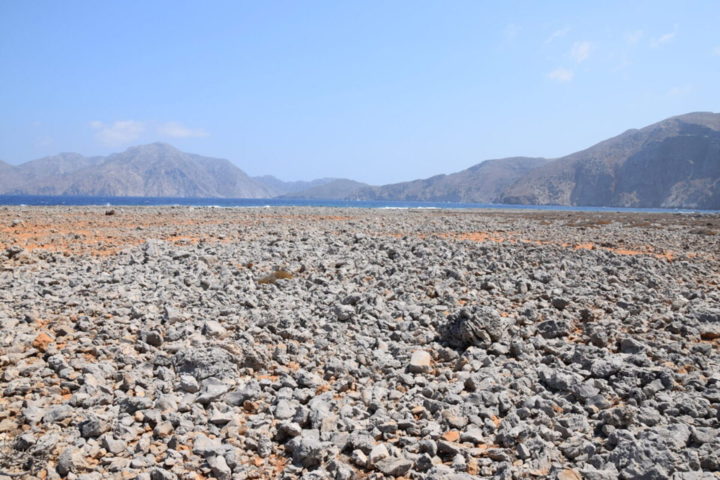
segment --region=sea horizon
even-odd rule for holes
[[[160,206],[212,207],[221,208],[306,207],[386,209],[482,209],[505,210],[571,211],[580,212],[629,212],[652,213],[678,213],[689,214],[693,213],[718,214],[720,210],[710,210],[687,208],[678,208],[590,206],[542,205],[448,202],[398,201],[376,200],[372,201],[268,198],[229,198],[207,197],[143,197],[121,196],[78,196],[70,195],[54,196],[32,195],[0,195],[0,206],[105,206],[109,207]]]

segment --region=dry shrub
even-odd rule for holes
[[[274,271],[268,275],[264,276],[258,280],[258,283],[263,284],[273,284],[282,279],[283,280],[295,278],[293,274],[285,270],[280,269]]]

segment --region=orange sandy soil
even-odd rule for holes
[[[267,214],[253,219],[243,218],[228,218],[225,212],[216,212],[210,209],[165,208],[161,209],[132,208],[128,209],[102,209],[95,207],[52,208],[40,207],[35,211],[25,208],[20,216],[17,210],[10,208],[0,211],[0,250],[16,245],[30,251],[41,250],[83,255],[112,255],[126,248],[143,243],[149,238],[162,240],[177,244],[194,244],[201,241],[210,243],[217,242],[225,243],[251,237],[253,225],[291,223],[296,221],[329,222],[347,221],[350,217],[326,215],[287,215]],[[22,219],[21,223],[13,226],[14,219]],[[110,215],[104,213],[112,210],[116,213]]]
[[[480,210],[476,211],[388,211],[341,209],[335,215],[333,209],[223,209],[170,207],[0,207],[0,250],[16,245],[30,251],[39,249],[70,254],[112,255],[128,247],[140,244],[150,238],[163,240],[177,244],[222,243],[254,239],[255,233],[274,227],[304,229],[309,227],[328,234],[344,229],[363,231],[371,235],[400,237],[406,235],[434,236],[461,241],[524,243],[559,246],[576,250],[603,250],[623,255],[648,255],[667,260],[700,258],[716,261],[720,250],[720,215],[695,215],[593,212],[527,211]],[[410,226],[419,225],[418,231],[398,231],[408,218]],[[465,231],[447,231],[458,225]]]

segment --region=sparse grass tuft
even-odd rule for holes
[[[274,272],[275,277],[278,279],[291,279],[295,276],[293,274],[287,271],[283,270],[278,270]]]
[[[293,274],[285,270],[280,269],[274,271],[268,275],[264,276],[258,280],[258,283],[263,284],[273,284],[282,279],[290,279],[295,278]]]
[[[713,236],[716,235],[716,232],[710,229],[704,228],[696,228],[691,230],[690,229],[689,233],[697,235]]]

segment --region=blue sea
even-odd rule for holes
[[[198,198],[144,197],[99,197],[77,196],[30,196],[26,195],[8,196],[0,195],[0,205],[29,206],[183,206],[206,207],[324,207],[386,209],[496,209],[568,211],[605,212],[687,213],[718,213],[718,211],[683,209],[601,207],[530,205],[485,204],[475,203],[433,202],[388,201],[354,201],[320,200],[264,199]]]

